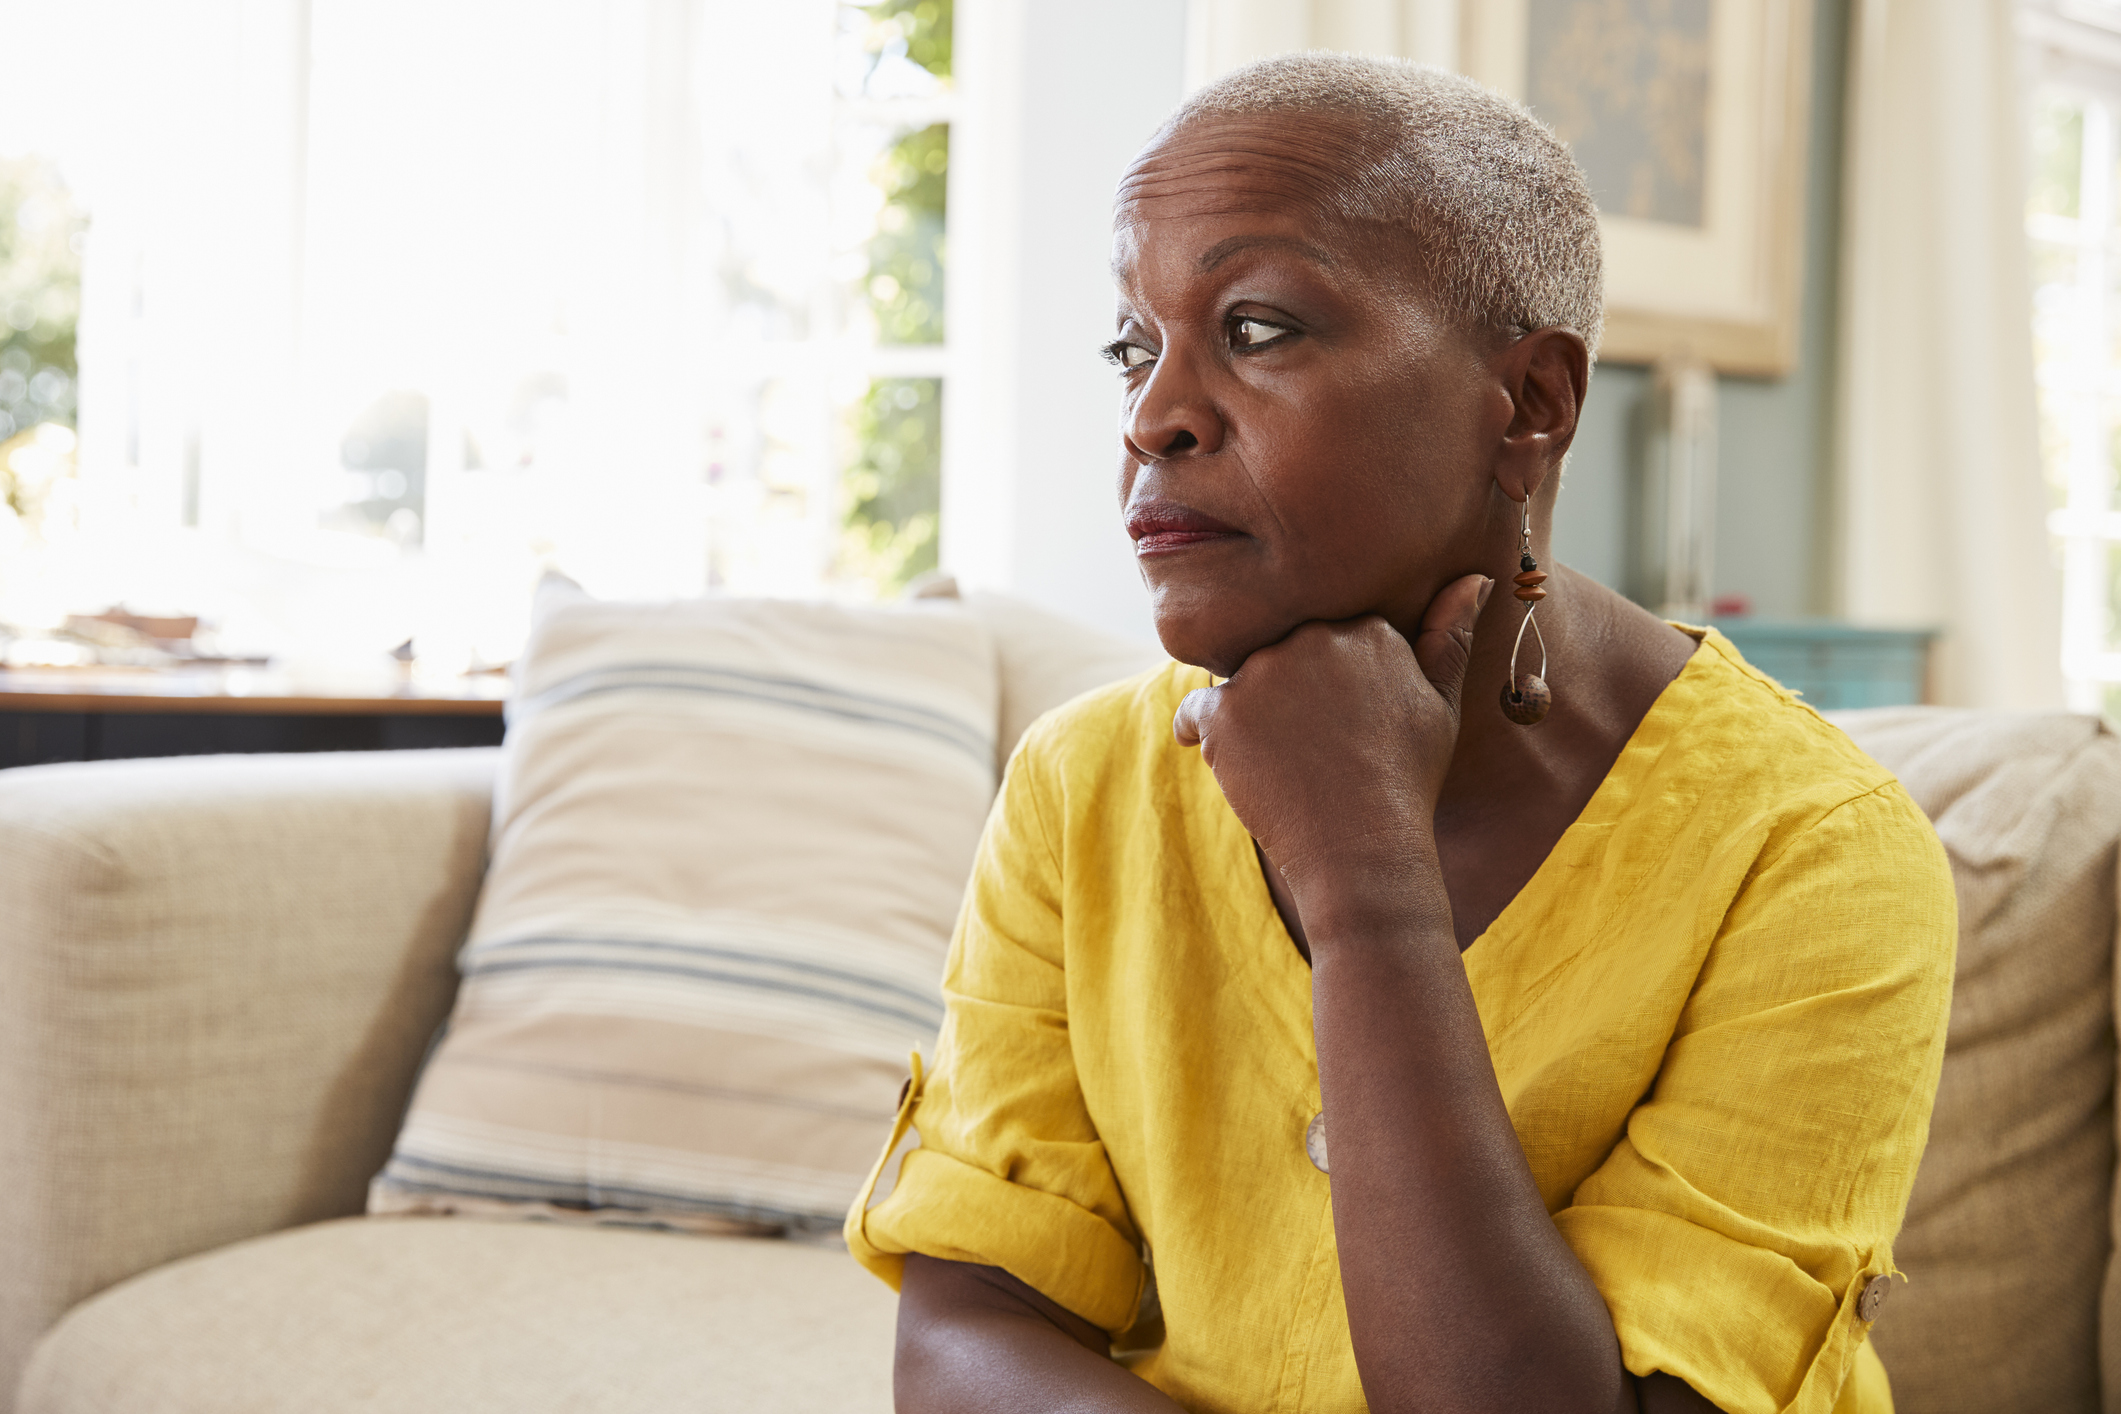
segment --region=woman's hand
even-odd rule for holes
[[[1279,642],[1251,654],[1227,683],[1187,694],[1173,721],[1178,741],[1198,746],[1236,814],[1302,901],[1304,881],[1328,872],[1344,879],[1377,874],[1369,865],[1405,859],[1429,842],[1434,809],[1458,737],[1460,694],[1479,614],[1494,582],[1476,573],[1451,582],[1431,601],[1412,645],[1381,617],[1304,624]]]

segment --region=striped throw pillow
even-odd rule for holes
[[[949,602],[892,609],[726,599],[651,606],[592,602],[576,594],[541,606],[511,706],[488,875],[461,963],[463,982],[448,1028],[424,1071],[391,1159],[371,1186],[370,1211],[532,1215],[650,1223],[709,1231],[836,1230],[888,1125],[911,1048],[927,1046],[940,1022],[943,954],[994,785],[997,649],[979,620]]]

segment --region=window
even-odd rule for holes
[[[438,672],[507,659],[525,632],[530,583],[551,567],[610,595],[891,593],[935,562],[947,345],[943,292],[954,103],[952,0],[721,0],[583,5],[564,0],[315,0],[274,7],[205,0],[177,18],[143,3],[124,25],[45,14],[46,95],[81,116],[37,159],[0,168],[0,203],[52,215],[46,262],[79,259],[79,548],[35,567],[92,611],[118,601],[217,621],[233,650],[371,660],[404,639]],[[73,344],[23,344],[50,321],[14,330],[0,357],[1,416],[72,429]],[[17,173],[41,174],[46,196],[20,197]],[[0,619],[28,613],[0,582]]]
[[[848,53],[841,72],[839,107],[846,148],[857,162],[866,158],[874,199],[882,197],[863,243],[863,344],[867,349],[867,385],[848,423],[842,494],[847,503],[838,566],[841,576],[881,587],[896,587],[938,564],[943,378],[947,356],[944,288],[953,52],[951,0],[890,0],[870,7],[843,7]]]
[[[0,160],[0,557],[21,556],[32,533],[63,538],[79,521],[73,465],[77,392],[76,332],[80,299],[80,261],[85,225],[56,171],[44,160]]]
[[[2055,505],[2048,524],[2060,543],[2063,566],[2063,660],[2073,709],[2121,714],[2121,499],[2117,499],[2116,468],[2121,465],[2121,304],[2115,299],[2121,266],[2121,6],[2093,0],[2025,4],[2020,17],[2032,54],[2029,184],[2026,220],[2034,285],[2034,350],[2043,459]]]

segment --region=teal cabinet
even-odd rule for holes
[[[1753,666],[1801,695],[1808,704],[1819,710],[1909,705],[1925,702],[1930,648],[1936,634],[1933,630],[1869,628],[1826,620],[1770,620],[1736,617],[1713,620],[1714,626],[1730,640]]]

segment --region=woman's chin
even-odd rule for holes
[[[1231,677],[1252,653],[1284,637],[1293,625],[1285,623],[1267,624],[1264,616],[1245,612],[1236,605],[1194,602],[1176,605],[1160,595],[1155,606],[1155,625],[1162,647],[1174,660],[1205,669],[1219,677]]]

